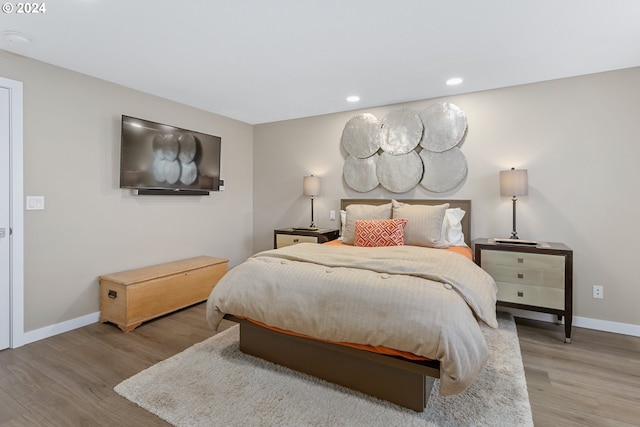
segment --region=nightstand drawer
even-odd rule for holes
[[[564,271],[565,267],[565,256],[541,254],[517,252],[513,251],[487,250],[482,250],[482,266],[491,264],[536,269],[553,270]]]
[[[501,282],[497,281],[498,291],[498,300],[500,301],[535,306],[552,308],[561,310],[564,309],[564,290],[538,286],[526,285]]]
[[[562,289],[564,288],[565,284],[564,270],[547,270],[518,267],[513,267],[489,263],[484,260],[485,253],[483,253],[482,264],[482,268],[488,273],[497,281],[517,284],[534,285]]]
[[[293,235],[287,234],[276,234],[276,247],[279,248],[296,244],[301,243],[318,243],[318,237],[316,236]]]

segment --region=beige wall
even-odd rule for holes
[[[529,194],[518,202],[518,232],[522,238],[564,242],[574,250],[574,315],[586,318],[640,325],[640,280],[635,269],[635,244],[640,238],[640,198],[636,197],[640,177],[638,136],[640,132],[640,103],[635,95],[640,84],[640,67],[624,70],[424,101],[259,125],[254,127],[254,241],[254,251],[272,248],[273,228],[309,224],[310,201],[302,195],[302,177],[311,173],[321,177],[321,194],[315,201],[316,225],[337,228],[339,223],[329,221],[329,210],[338,210],[340,197],[383,198],[459,198],[472,200],[472,237],[507,237],[511,230],[511,200],[499,196],[498,171],[512,167],[527,168],[529,172]],[[452,101],[466,112],[469,124],[468,135],[461,149],[468,160],[469,172],[466,182],[456,190],[445,194],[432,194],[419,186],[405,194],[393,194],[379,188],[369,193],[358,193],[348,188],[342,178],[342,168],[346,156],[339,144],[345,122],[360,112],[370,112],[381,118],[392,109],[404,107],[419,111],[436,101]],[[604,285],[604,300],[592,299],[593,284]]]
[[[25,332],[99,311],[98,275],[198,255],[209,255],[231,259],[231,266],[243,261],[252,252],[252,126],[56,67],[0,51],[0,76],[24,82],[24,194],[45,196],[45,211],[25,211]],[[221,174],[226,183],[226,190],[206,197],[178,196],[133,196],[130,191],[119,189],[120,118],[123,113],[222,137]]]
[[[638,144],[640,107],[634,94],[640,82],[640,67],[631,69],[458,96],[252,126],[46,64],[0,51],[0,76],[24,82],[24,195],[45,195],[45,211],[25,211],[25,332],[99,311],[97,275],[202,254],[229,258],[234,266],[256,251],[272,248],[273,228],[309,224],[310,201],[301,194],[302,176],[312,173],[322,177],[322,193],[316,200],[316,223],[322,227],[338,227],[338,222],[329,221],[329,210],[338,210],[340,197],[468,198],[473,200],[472,237],[509,235],[511,224],[511,201],[498,195],[498,171],[514,166],[529,169],[530,194],[518,201],[518,232],[524,238],[564,242],[575,250],[575,316],[640,325],[640,284],[635,274],[633,245],[640,234],[637,219],[640,213],[640,201],[634,195],[640,177]],[[469,133],[462,149],[470,166],[467,180],[459,189],[445,194],[433,194],[420,187],[399,196],[381,189],[362,194],[348,189],[341,178],[345,154],[339,143],[344,124],[357,113],[368,111],[382,118],[386,112],[401,106],[419,111],[440,100],[454,102],[466,112],[469,120]],[[222,136],[222,168],[227,190],[207,197],[134,196],[118,187],[119,147],[119,122],[121,113]],[[592,284],[604,284],[604,300],[591,299]]]

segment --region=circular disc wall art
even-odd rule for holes
[[[446,102],[440,102],[430,106],[419,114],[421,120],[425,127],[425,131],[420,143],[423,148],[435,152],[442,152],[451,149],[461,142],[467,130],[467,119],[465,114],[459,107],[454,104]]]
[[[380,122],[378,118],[372,114],[368,113],[364,113],[356,116],[349,120],[343,130],[341,142],[347,153],[351,156],[362,159],[370,157],[378,151],[380,147]]]
[[[359,192],[367,192],[372,190],[378,186],[379,182],[376,173],[377,165],[380,156],[375,154],[365,159],[361,159],[354,156],[350,156],[346,159],[343,170],[343,174],[345,181],[350,188]]]
[[[384,151],[379,159],[376,171],[379,182],[386,189],[395,193],[401,193],[409,191],[419,183],[422,177],[424,168],[421,158],[415,151],[410,151],[409,153],[401,155],[392,155]]]
[[[420,118],[416,112],[405,109],[399,109],[388,112],[381,121],[380,142],[380,147],[387,153],[394,155],[400,155],[409,153],[418,145],[422,137],[424,127]]]
[[[420,154],[424,165],[424,175],[420,183],[425,188],[430,191],[440,193],[455,189],[466,177],[468,170],[466,158],[459,148],[455,147],[451,149],[440,153],[433,152],[426,150],[422,150]]]

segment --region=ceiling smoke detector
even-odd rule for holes
[[[3,32],[4,38],[8,41],[14,43],[29,45],[33,41],[29,35],[16,31],[8,30]]]

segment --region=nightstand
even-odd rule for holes
[[[337,239],[339,236],[339,230],[335,229],[324,229],[320,228],[316,230],[311,230],[291,228],[275,229],[274,232],[274,248],[279,248],[305,242],[316,243],[323,243]]]
[[[565,324],[565,342],[570,343],[572,319],[573,254],[573,250],[561,243],[540,243],[536,245],[498,244],[491,239],[482,238],[474,240],[475,252],[475,262],[493,277],[498,287],[498,298],[497,305],[558,315],[558,321],[564,316]]]

